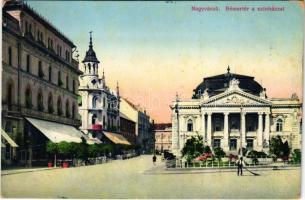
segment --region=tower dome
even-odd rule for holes
[[[85,73],[85,74],[94,75],[98,75],[98,63],[100,63],[96,56],[96,54],[94,50],[93,51],[92,36],[92,31],[90,31],[90,37],[89,48],[87,52],[86,53],[84,60],[82,62],[84,63]]]

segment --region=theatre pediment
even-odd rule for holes
[[[212,97],[203,101],[202,104],[205,105],[229,105],[235,106],[233,105],[238,105],[243,106],[241,105],[248,106],[246,105],[258,106],[267,105],[265,106],[271,105],[271,102],[270,102],[266,99],[250,94],[246,93],[242,91],[228,91],[223,93]]]

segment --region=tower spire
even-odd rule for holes
[[[89,48],[92,48],[93,47],[92,42],[92,31],[89,32],[90,36]]]
[[[117,96],[119,96],[119,82],[117,80],[116,93],[117,91]]]
[[[228,65],[227,69],[227,73],[230,73],[230,66]]]

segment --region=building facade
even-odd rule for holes
[[[219,147],[223,148],[226,153],[236,154],[241,147],[252,150],[269,152],[269,147],[270,139],[275,136],[280,135],[283,141],[288,141],[289,146],[293,149],[301,149],[301,131],[300,127],[301,119],[301,104],[295,93],[291,98],[268,98],[266,94],[266,89],[254,80],[254,77],[230,73],[230,69],[228,66],[227,73],[215,76],[204,78],[203,82],[198,85],[191,100],[182,101],[177,98],[172,105],[172,152],[179,156],[187,139],[196,135],[202,135],[204,139],[204,143],[212,148]]]
[[[128,100],[124,98],[121,98],[120,105],[120,112],[131,120],[135,122],[136,122],[135,130],[136,138],[136,143],[141,146],[142,151],[147,152],[151,152],[154,148],[153,143],[154,145],[154,140],[152,124],[151,120],[149,116],[146,112],[144,108],[143,110],[140,106],[135,105]]]
[[[120,113],[120,133],[132,144],[136,144],[136,122],[132,121],[132,120],[122,113]]]
[[[84,133],[90,137],[102,137],[102,130],[112,132],[119,132],[120,128],[120,103],[119,88],[117,85],[116,91],[111,90],[106,84],[105,76],[103,71],[102,77],[99,77],[98,71],[100,62],[97,58],[95,53],[93,49],[92,37],[90,31],[90,37],[89,48],[82,63],[83,63],[83,69],[84,74],[80,76],[80,80],[79,93],[81,100],[79,107],[79,112],[81,116],[82,124],[80,128]]]
[[[2,128],[19,146],[18,151],[13,152],[12,157],[22,163],[28,162],[30,165],[32,160],[38,160],[44,156],[44,141],[46,137],[38,131],[38,127],[33,126],[28,119],[34,118],[44,121],[65,124],[72,127],[77,127],[81,124],[79,119],[78,112],[77,96],[78,88],[78,76],[82,73],[78,68],[78,61],[72,58],[73,51],[77,48],[73,42],[56,29],[53,25],[21,1],[4,1],[3,5],[2,40]]]
[[[156,124],[154,125],[155,139],[155,150],[156,152],[171,151],[172,141],[172,125],[171,123],[167,124],[168,123],[164,123],[160,124]]]

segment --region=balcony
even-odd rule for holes
[[[20,112],[18,109],[18,106],[16,105],[12,105],[8,106],[7,104],[2,104],[2,112],[7,114],[8,115],[19,116],[17,115],[24,117],[35,117],[44,120],[51,121],[59,123],[67,124],[75,126],[77,126],[77,127],[81,125],[81,121],[78,119],[73,119],[60,116],[53,114],[48,113],[36,110],[23,107],[20,108]]]
[[[102,131],[103,130],[103,126],[100,124],[92,124],[92,130],[97,131]]]

